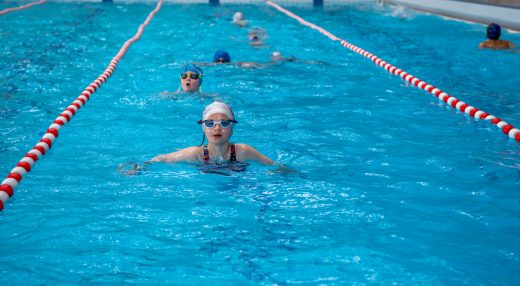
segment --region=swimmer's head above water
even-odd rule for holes
[[[181,87],[184,92],[195,92],[199,91],[201,85],[203,80],[203,73],[202,69],[194,64],[187,64],[181,68],[180,79],[181,83]]]
[[[267,33],[265,29],[258,27],[254,27],[250,29],[249,28],[248,35],[249,44],[254,46],[258,46],[262,45],[264,40],[267,39]]]
[[[233,133],[234,124],[239,123],[235,120],[235,116],[230,106],[222,102],[216,101],[204,108],[202,119],[197,122],[202,125],[203,137],[201,145],[203,144],[204,138],[208,138],[209,143],[217,144],[221,143],[228,142],[230,138]]]
[[[227,63],[231,62],[230,56],[226,51],[222,50],[217,50],[214,55],[214,57],[213,62],[220,63]]]
[[[233,22],[237,22],[238,21],[243,20],[243,14],[240,12],[236,12],[235,14],[234,12],[233,18]]]
[[[270,59],[272,63],[281,62],[295,62],[296,60],[296,58],[294,56],[286,57],[278,51],[276,51],[271,54],[271,58]]]
[[[497,40],[500,38],[501,34],[501,26],[495,23],[490,23],[487,28],[487,38],[491,40]]]
[[[236,12],[233,16],[233,23],[238,26],[243,27],[247,26],[247,20],[245,20],[242,13],[240,12]]]
[[[272,53],[271,56],[271,60],[274,61],[280,60],[284,58],[280,52],[278,51],[276,51]]]

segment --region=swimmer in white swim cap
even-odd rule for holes
[[[204,109],[202,117],[198,122],[202,127],[203,135],[203,140],[201,145],[186,148],[172,153],[159,155],[153,158],[150,162],[185,162],[194,163],[198,162],[206,164],[220,164],[226,162],[238,162],[255,161],[267,165],[272,165],[273,161],[250,146],[246,144],[235,144],[230,142],[234,126],[238,123],[230,106],[220,101],[215,101]],[[202,145],[205,141],[204,137],[208,139],[208,145]]]
[[[270,62],[271,67],[273,65],[281,64],[287,62],[295,63],[308,64],[313,64],[328,65],[327,63],[322,61],[306,60],[297,59],[296,57],[292,55],[288,57],[284,56],[280,51],[275,51],[271,53]]]
[[[248,22],[248,21],[244,19],[243,14],[240,12],[236,12],[233,16],[233,24],[234,24],[240,27],[244,27],[247,26]]]
[[[282,55],[281,52],[277,51],[276,51],[271,54],[271,62],[278,62],[285,61],[292,62],[296,61],[296,58],[293,56],[292,56],[288,58]]]
[[[273,52],[271,56],[271,60],[277,60],[281,58],[282,58],[282,56],[280,52],[278,51],[274,51],[276,52]]]

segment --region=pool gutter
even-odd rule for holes
[[[499,5],[500,1],[488,1],[490,4],[471,3],[467,1],[456,1],[446,0],[442,1],[424,0],[378,0],[384,4],[388,4],[407,7],[416,10],[464,20],[478,23],[487,24],[494,22],[499,24],[505,28],[520,31],[520,8],[508,7]],[[494,6],[491,2],[497,3]]]

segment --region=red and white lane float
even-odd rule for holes
[[[48,1],[46,0],[39,0],[41,1],[37,1],[26,4],[18,7],[8,8],[0,11],[0,15],[6,14],[10,12],[12,12],[29,8],[35,5],[43,4],[44,3]]]
[[[0,186],[0,210],[2,210],[8,199],[13,196],[14,190],[21,180],[23,175],[29,172],[37,160],[41,158],[52,146],[58,136],[60,128],[67,124],[78,111],[90,98],[107,80],[111,76],[121,59],[126,53],[129,47],[140,38],[145,28],[161,7],[164,0],[160,0],[153,11],[149,14],[146,20],[140,25],[136,34],[131,39],[127,40],[102,74],[95,80],[59,115],[49,127],[40,141],[23,157],[2,182]]]
[[[487,120],[502,130],[502,132],[518,142],[520,142],[520,130],[516,128],[512,125],[494,116],[476,108],[448,94],[442,90],[392,65],[373,54],[364,50],[337,37],[324,29],[305,20],[293,13],[283,8],[279,5],[271,1],[266,1],[267,5],[274,7],[274,8],[299,22],[303,25],[318,31],[329,38],[333,41],[339,41],[341,45],[371,60],[377,65],[385,69],[392,74],[400,77],[405,81],[434,95],[457,110],[477,119]]]

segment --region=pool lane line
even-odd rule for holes
[[[62,126],[68,123],[80,108],[89,100],[91,95],[105,83],[114,71],[118,63],[126,53],[129,47],[140,38],[145,28],[154,16],[160,9],[164,0],[159,0],[155,8],[148,16],[144,22],[139,26],[138,30],[134,36],[125,42],[117,54],[113,58],[108,66],[103,73],[86,88],[77,99],[72,102],[54,121],[49,127],[42,138],[19,162],[11,171],[3,181],[0,186],[0,212],[9,198],[13,196],[15,188],[21,180],[23,175],[29,172],[37,160],[44,155],[51,147],[53,143],[58,136],[58,132]]]
[[[37,1],[26,4],[18,7],[8,8],[0,11],[0,15],[2,15],[12,12],[29,8],[35,5],[43,4],[48,1],[46,0],[39,0],[41,1]]]
[[[337,37],[324,29],[307,21],[293,13],[283,8],[277,4],[271,1],[266,1],[266,4],[273,7],[279,11],[296,20],[303,25],[318,31],[329,38],[333,41],[340,41],[341,45],[371,60],[377,65],[385,69],[392,74],[400,76],[403,80],[432,94],[459,111],[467,114],[477,119],[487,120],[502,130],[502,132],[518,142],[520,142],[520,130],[516,128],[512,125],[494,116],[476,108],[448,94],[442,90],[392,65],[373,54],[358,47],[342,39]]]

